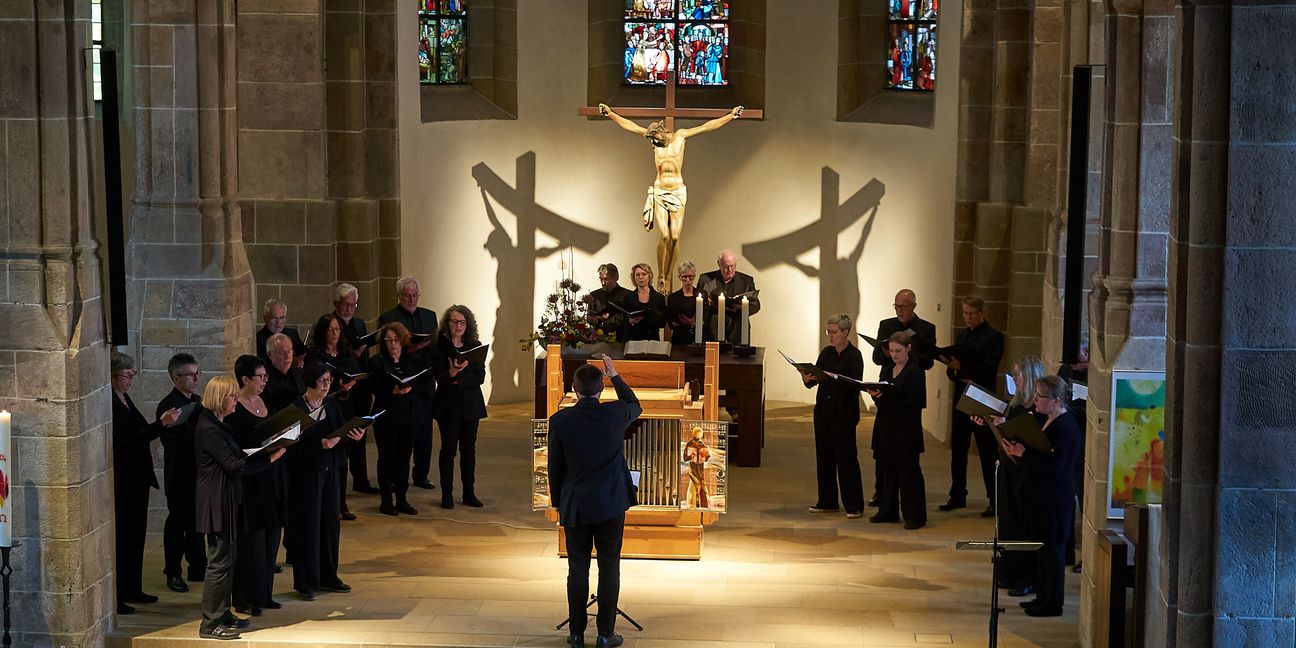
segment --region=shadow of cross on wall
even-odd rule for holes
[[[569,220],[537,204],[535,200],[536,178],[536,155],[530,150],[516,159],[516,187],[509,187],[485,162],[472,166],[472,175],[480,188],[487,217],[493,228],[483,246],[497,262],[496,286],[499,300],[492,340],[493,348],[489,368],[492,385],[490,403],[506,403],[532,399],[534,395],[534,354],[518,349],[516,342],[530,335],[533,326],[536,261],[570,246],[592,255],[609,242],[609,234]],[[514,216],[516,223],[516,240],[510,236],[494,211],[491,198]],[[543,232],[557,241],[554,246],[536,249],[537,232]]]
[[[820,216],[818,220],[787,234],[769,240],[742,245],[742,255],[757,269],[766,269],[779,264],[787,264],[802,271],[805,275],[819,280],[819,323],[834,313],[844,312],[857,321],[860,308],[858,265],[886,188],[875,177],[844,202],[840,202],[840,176],[827,165],[822,170]],[[855,247],[843,256],[838,249],[838,235],[862,218],[867,212],[868,216]],[[800,262],[796,257],[815,248],[819,249],[820,264],[817,268]]]

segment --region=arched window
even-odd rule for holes
[[[625,0],[624,21],[625,44],[623,82],[630,85],[665,85],[668,71],[676,71],[677,85],[724,86],[729,84],[729,2],[725,0]]]
[[[91,25],[92,47],[92,100],[97,101],[102,101],[101,52],[103,48],[103,31],[102,0],[91,0]]]
[[[911,91],[933,91],[936,84],[937,20],[940,0],[889,0],[887,63],[887,88]]]
[[[467,0],[420,0],[419,18],[420,26],[419,57],[420,83],[438,85],[467,83],[467,37],[468,21]]]

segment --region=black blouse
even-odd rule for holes
[[[628,341],[637,340],[661,340],[661,330],[665,322],[666,304],[665,297],[655,290],[649,287],[648,302],[640,302],[637,290],[627,291],[621,303],[622,307],[629,311],[645,310],[640,321],[636,324],[631,324],[628,316],[626,320],[624,340]]]
[[[813,379],[805,383],[807,388],[818,386],[814,415],[831,417],[843,423],[858,423],[860,417],[859,388],[848,381],[832,380],[823,382]],[[821,370],[861,380],[863,373],[863,360],[861,351],[849,342],[846,349],[839,353],[831,345],[824,347],[814,364]]]

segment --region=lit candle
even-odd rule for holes
[[[724,293],[720,292],[718,296],[718,310],[716,324],[716,332],[717,340],[722,344],[727,341],[726,328],[726,315],[725,308],[726,298]]]
[[[13,508],[10,497],[11,487],[15,482],[10,460],[11,452],[11,415],[8,411],[0,410],[0,547],[12,547],[12,512]]]
[[[704,321],[703,314],[703,299],[701,293],[697,292],[696,299],[694,323],[694,343],[700,345],[703,341],[703,325]]]
[[[741,302],[740,338],[742,346],[749,346],[749,297],[743,296]]]

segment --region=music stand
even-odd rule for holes
[[[623,618],[639,631],[643,631],[643,626],[638,623],[632,618],[627,615],[624,611],[617,607],[614,614]],[[587,603],[586,610],[588,610],[598,602],[597,595],[591,593],[589,602]],[[571,621],[566,619],[554,627],[556,630],[560,630]],[[587,612],[587,616],[592,617],[598,616],[594,612]]]
[[[1035,551],[1043,546],[1043,542],[1013,541],[1000,542],[999,537],[999,511],[998,474],[1000,463],[996,459],[995,466],[995,522],[993,538],[990,542],[982,541],[957,541],[954,547],[958,550],[989,550],[991,554],[992,570],[989,627],[989,648],[996,648],[998,635],[998,618],[1004,611],[999,605],[998,579],[1000,561],[1005,551]]]

